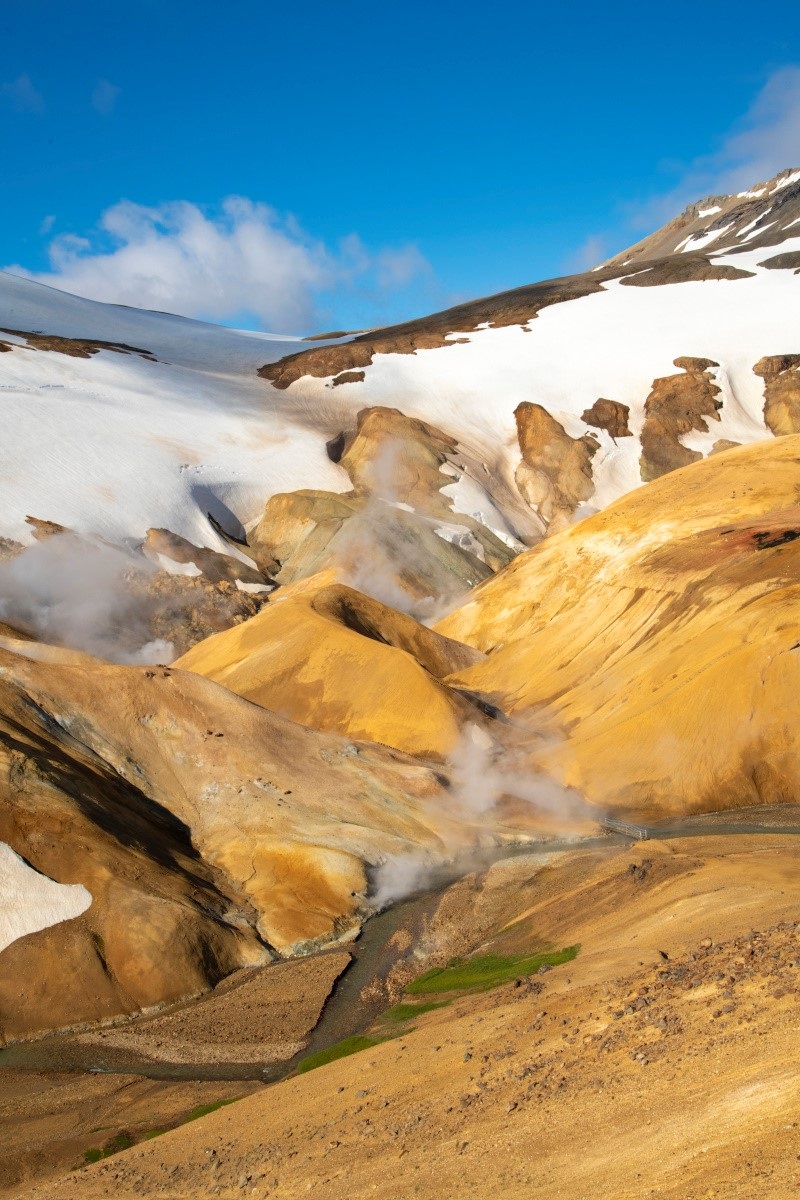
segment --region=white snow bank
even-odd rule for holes
[[[800,180],[800,170],[796,170],[775,185],[770,194],[771,195],[780,190],[781,190],[799,180]]]
[[[62,885],[33,869],[5,843],[0,842],[0,952],[22,937],[37,932],[80,915],[88,909],[92,902],[92,894],[82,885]]]

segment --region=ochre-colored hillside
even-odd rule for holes
[[[663,477],[526,553],[475,592],[469,602],[437,624],[437,631],[489,653],[487,659],[448,678],[450,685],[482,693],[515,721],[549,734],[548,748],[536,756],[595,804],[645,817],[796,799],[800,776],[793,716],[800,684],[800,437],[785,437],[727,451]]]
[[[382,743],[413,754],[444,756],[458,741],[459,722],[468,707],[462,699],[439,682],[442,677],[484,657],[480,653],[443,637],[408,617],[352,589],[331,582],[329,572],[316,581],[281,590],[273,601],[255,618],[201,642],[175,664],[212,679],[244,697],[307,726]]]

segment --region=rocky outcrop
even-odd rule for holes
[[[360,411],[354,432],[344,431],[328,443],[328,455],[347,472],[353,488],[342,494],[310,490],[274,495],[267,503],[263,517],[249,535],[249,548],[262,572],[284,586],[329,569],[335,571],[340,580],[376,598],[421,616],[430,614],[438,604],[449,602],[511,560],[514,551],[475,517],[453,511],[453,500],[440,491],[467,471],[456,442],[443,431],[392,408],[379,407]]]
[[[113,661],[142,661],[142,652],[164,662],[204,638],[256,614],[271,588],[260,572],[231,557],[195,547],[169,533],[156,531],[146,544],[157,564],[160,551],[169,570],[156,569],[150,558],[95,539],[83,538],[54,522],[29,517],[36,542],[28,547],[7,540],[0,548],[0,589],[5,623],[21,636],[33,637],[49,643],[86,650]],[[201,562],[213,581],[195,563]]]
[[[708,432],[707,418],[719,421],[719,410],[723,404],[715,398],[721,393],[710,372],[720,364],[708,359],[681,357],[674,360],[674,364],[682,370],[681,374],[656,379],[645,403],[645,419],[641,434],[642,451],[640,461],[641,478],[647,482],[702,458],[702,454],[683,445],[680,437],[692,431]]]
[[[541,405],[524,402],[515,410],[519,443],[523,461],[518,467],[515,476],[518,488],[524,499],[540,517],[546,529],[552,532],[564,526],[581,503],[589,499],[594,492],[591,462],[599,447],[598,441],[590,433],[578,438],[571,438],[559,423]]]
[[[261,572],[237,558],[203,547],[198,547],[188,540],[165,529],[149,529],[142,547],[145,556],[165,569],[168,573],[183,574],[181,568],[194,567],[190,574],[202,575],[208,582],[216,584],[224,581],[236,585],[246,585],[240,590],[265,591],[270,587],[269,581]]]
[[[158,361],[150,351],[123,343],[107,341],[99,339],[74,338],[8,328],[0,328],[0,332],[22,340],[23,347],[40,351],[60,353],[71,357],[87,359],[97,354],[102,350],[109,351],[120,354],[132,354],[151,361]],[[18,344],[4,342],[2,349],[7,350],[19,348]]]
[[[628,423],[630,412],[629,406],[609,399],[599,398],[591,407],[583,412],[582,419],[585,423],[596,428],[604,430],[614,439],[632,436]]]
[[[16,540],[0,536],[0,563],[9,561],[21,553],[24,549],[24,545]]]
[[[795,273],[800,273],[800,252],[796,251],[790,251],[770,257],[757,265],[768,269],[777,270],[783,270],[787,269],[794,270]]]
[[[64,526],[56,522],[28,515],[25,519],[26,524],[30,526],[35,540],[40,541],[44,541],[52,537],[67,533],[73,533]]]
[[[305,350],[260,367],[257,374],[279,389],[285,389],[304,376],[324,378],[368,367],[376,354],[414,354],[418,351],[446,347],[464,340],[453,335],[461,331],[472,331],[487,323],[495,327],[523,324],[534,318],[542,308],[602,291],[602,272],[595,275],[579,275],[546,281],[453,307],[443,312],[387,328],[357,335],[347,342]]]
[[[721,264],[710,261],[707,256],[698,254],[678,254],[652,263],[642,262],[637,264],[636,269],[620,278],[620,284],[639,287],[657,286],[714,280],[732,280],[753,277],[753,272],[727,264]]]
[[[436,625],[437,631],[486,651],[487,659],[445,681],[483,696],[543,740],[530,756],[602,808],[657,819],[673,814],[795,801],[800,791],[800,752],[793,724],[785,720],[800,684],[797,628],[800,621],[800,509],[797,505],[800,437],[784,437],[730,450],[666,475],[529,551],[477,591],[464,606]]]
[[[754,373],[764,378],[764,420],[767,427],[775,436],[800,433],[800,353],[763,357],[753,368]]]

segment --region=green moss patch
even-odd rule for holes
[[[297,1068],[298,1073],[304,1073],[326,1064],[373,1047],[388,1039],[369,1037],[358,1035],[350,1037],[331,1046],[308,1056],[300,1061]]]
[[[189,1113],[180,1124],[184,1124],[196,1120],[220,1109],[236,1102],[243,1097],[235,1097],[224,1099],[204,1105],[200,1105],[193,1109]]]
[[[392,1008],[381,1014],[381,1019],[396,1023],[404,1023],[426,1013],[449,1005],[450,1001],[432,1001],[420,1003],[399,1003]]]
[[[149,1140],[164,1134],[176,1126],[160,1127],[151,1129],[135,1136],[127,1131],[121,1131],[108,1140],[102,1147],[94,1147],[84,1151],[84,1163],[88,1165],[98,1162],[132,1146],[139,1141]],[[195,1107],[177,1124],[181,1125],[200,1118],[237,1101],[242,1097],[233,1097],[208,1104]],[[103,1127],[99,1127],[91,1132],[98,1132]]]
[[[131,1134],[126,1131],[121,1131],[110,1139],[101,1147],[90,1148],[84,1152],[84,1162],[88,1164],[95,1163],[111,1156],[134,1145],[136,1141]]]
[[[487,990],[525,975],[535,973],[542,966],[555,967],[575,959],[580,947],[576,945],[559,951],[545,952],[529,956],[512,956],[486,955],[454,960],[446,967],[434,969],[425,973],[406,987],[406,994],[419,995],[461,990]]]

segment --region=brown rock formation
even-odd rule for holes
[[[332,379],[332,386],[338,386],[349,383],[354,383],[363,382],[366,373],[362,370],[357,371],[353,370],[343,372]]]
[[[14,558],[24,550],[24,545],[12,539],[0,537],[0,563],[9,561]]]
[[[454,457],[460,457],[455,441],[438,428],[405,415],[397,409],[379,407],[360,411],[355,432],[342,434],[328,443],[328,455],[348,472],[353,490],[343,494],[303,490],[271,497],[261,520],[249,536],[250,548],[261,570],[283,586],[328,569],[334,569],[341,580],[379,599],[422,615],[437,601],[448,602],[511,560],[514,552],[475,518],[452,511],[452,500],[440,491],[455,478],[441,469]]]
[[[620,283],[628,286],[645,287],[711,280],[730,280],[753,277],[753,272],[726,264],[713,263],[703,254],[678,254],[652,263],[640,262],[632,272],[621,277]]]
[[[145,555],[153,561],[160,562],[161,557],[180,564],[193,564],[210,583],[228,582],[235,585],[237,581],[255,588],[262,587],[267,588],[269,581],[254,567],[243,563],[240,559],[198,546],[166,529],[149,529],[142,548]]]
[[[554,531],[565,525],[580,503],[590,498],[594,491],[591,462],[600,444],[590,433],[574,440],[541,405],[524,402],[515,409],[519,442],[523,460],[516,472],[516,481],[523,498],[539,515],[549,530]]]
[[[72,338],[8,328],[0,328],[0,333],[4,333],[23,339],[27,348],[42,351],[59,353],[72,357],[88,359],[103,350],[124,354],[133,354],[151,361],[157,361],[150,351],[123,343],[118,343],[95,339]],[[2,344],[4,350],[19,348],[12,343],[6,343]]]
[[[703,458],[701,454],[682,445],[681,436],[693,430],[706,432],[708,428],[706,417],[719,421],[718,411],[723,405],[716,398],[721,389],[714,383],[710,371],[719,364],[707,359],[680,357],[673,361],[683,374],[656,379],[645,403],[645,420],[641,435],[642,452],[640,460],[641,477],[647,483],[669,472]]]
[[[622,437],[632,436],[628,423],[630,407],[619,402],[603,398],[599,398],[593,405],[582,414],[582,420],[592,426],[606,431],[614,439]]]
[[[800,353],[763,357],[753,368],[754,373],[762,377],[765,381],[764,392],[765,397],[764,412],[764,422],[775,436],[800,433]]]
[[[337,376],[342,372],[367,368],[376,354],[397,353],[406,354],[456,344],[458,340],[448,336],[455,332],[476,330],[484,322],[496,327],[527,323],[544,307],[601,291],[603,274],[599,272],[595,275],[579,275],[546,281],[454,307],[443,312],[398,325],[357,335],[349,342],[302,351],[261,367],[258,372],[259,376],[270,381],[276,388],[285,389],[305,375],[321,378]]]
[[[348,473],[356,495],[376,495],[386,500],[408,504],[426,511],[436,508],[444,515],[452,506],[440,496],[440,489],[448,480],[442,476],[441,468],[457,450],[456,441],[434,426],[406,415],[396,408],[375,407],[359,411],[355,435],[347,441],[339,463]]]
[[[789,251],[771,257],[758,264],[760,267],[764,267],[768,269],[793,269],[796,273],[800,273],[800,252],[796,251]]]
[[[32,527],[33,537],[38,541],[44,541],[51,537],[73,532],[59,523],[44,519],[40,519],[29,515],[25,519],[27,524]]]

